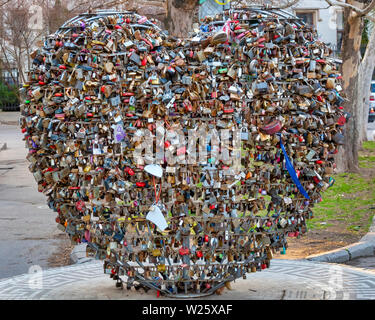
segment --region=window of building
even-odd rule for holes
[[[298,18],[302,19],[305,23],[311,26],[316,28],[316,10],[309,10],[307,11],[296,11],[295,14]]]
[[[344,25],[343,10],[338,10],[337,9],[336,14],[337,38],[337,52],[340,52],[341,50],[343,34]]]
[[[343,10],[337,10],[336,13],[336,21],[337,29],[339,30],[343,30],[344,26],[344,20],[343,16],[344,14]]]
[[[341,30],[337,30],[337,51],[339,52],[341,51],[342,41],[343,35],[343,31]]]

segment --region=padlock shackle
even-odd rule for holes
[[[139,19],[144,17],[134,12],[128,11],[119,11],[103,10],[99,10],[95,13],[82,13],[78,15],[65,22],[54,34],[57,35],[64,34],[68,32],[72,29],[76,27],[76,23],[80,21],[84,22],[88,24],[95,21],[109,16],[113,16],[120,17],[126,15],[133,15]],[[134,26],[138,28],[153,28],[165,36],[165,32],[159,27],[151,22],[148,18],[146,21],[141,24],[136,24],[130,25],[130,27]]]

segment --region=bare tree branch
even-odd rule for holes
[[[6,48],[3,43],[3,41],[0,41],[1,52],[3,53],[2,55],[5,60],[5,63],[2,63],[2,67],[3,67],[7,70],[11,77],[13,82],[16,83],[17,83],[17,78],[16,80],[13,74],[11,66],[12,64],[9,59],[8,56]]]
[[[86,0],[88,1],[77,1],[77,3],[74,7],[70,9],[70,11],[74,11],[79,10],[83,8],[88,8],[88,10],[93,10],[100,9],[105,7],[109,7],[118,5],[122,5],[128,2],[128,0],[113,0],[104,2],[100,1],[101,2],[97,2],[90,0]]]
[[[285,9],[293,6],[297,4],[300,0],[286,0],[282,1],[270,0],[236,0],[231,2],[235,7],[248,6],[262,6],[262,5],[277,9]]]
[[[293,0],[293,1],[285,3],[285,4],[278,7],[280,9],[285,9],[293,6],[297,4],[300,0]]]
[[[373,23],[375,24],[375,18],[374,17],[370,15],[366,15],[365,18],[369,20]]]
[[[363,11],[363,14],[364,16],[369,14],[375,7],[375,0],[372,0],[370,4],[365,8],[361,11]]]
[[[11,0],[6,0],[0,3],[0,7],[1,7],[9,3]]]
[[[325,0],[330,6],[339,6],[345,8],[349,8],[353,10],[359,17],[366,16],[375,8],[375,0],[372,0],[370,4],[366,7],[363,9],[361,9],[357,7],[350,4],[339,1]]]

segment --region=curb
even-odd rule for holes
[[[375,252],[375,215],[373,218],[372,224],[367,234],[361,238],[359,242],[337,249],[320,254],[312,255],[305,258],[305,260],[323,262],[339,263],[343,263],[357,258],[362,257],[374,256]]]

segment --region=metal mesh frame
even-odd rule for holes
[[[136,281],[140,283],[145,287],[157,290],[168,296],[178,298],[189,298],[206,296],[215,293],[216,290],[225,285],[226,282],[240,278],[242,275],[238,273],[236,274],[231,274],[226,277],[221,277],[208,280],[213,281],[215,285],[201,293],[189,294],[185,288],[185,294],[174,294],[167,290],[159,288],[155,282],[156,281],[145,279],[140,273],[136,271],[135,276]],[[121,17],[123,15],[134,14],[140,18],[143,17],[133,12],[101,11],[94,13],[84,13],[77,16],[64,23],[55,33],[55,35],[63,35],[71,32],[79,21],[83,21],[89,24],[98,20],[99,19],[111,16]],[[271,18],[275,16],[280,19],[291,20],[297,24],[303,25],[304,23],[298,18],[289,12],[275,8],[265,9],[262,7],[252,7],[247,9],[230,9],[231,12],[240,12],[247,11],[264,15],[266,17]],[[122,263],[118,258],[117,261],[108,261],[107,265],[113,266],[125,274],[129,270],[135,268],[126,262]],[[161,32],[162,32],[160,28],[148,20],[144,24],[148,25],[153,28]],[[225,21],[216,21],[211,24],[219,25],[225,23]],[[140,261],[136,261],[140,268],[145,268]],[[121,283],[126,281],[119,279]],[[245,260],[244,263],[250,262]]]

